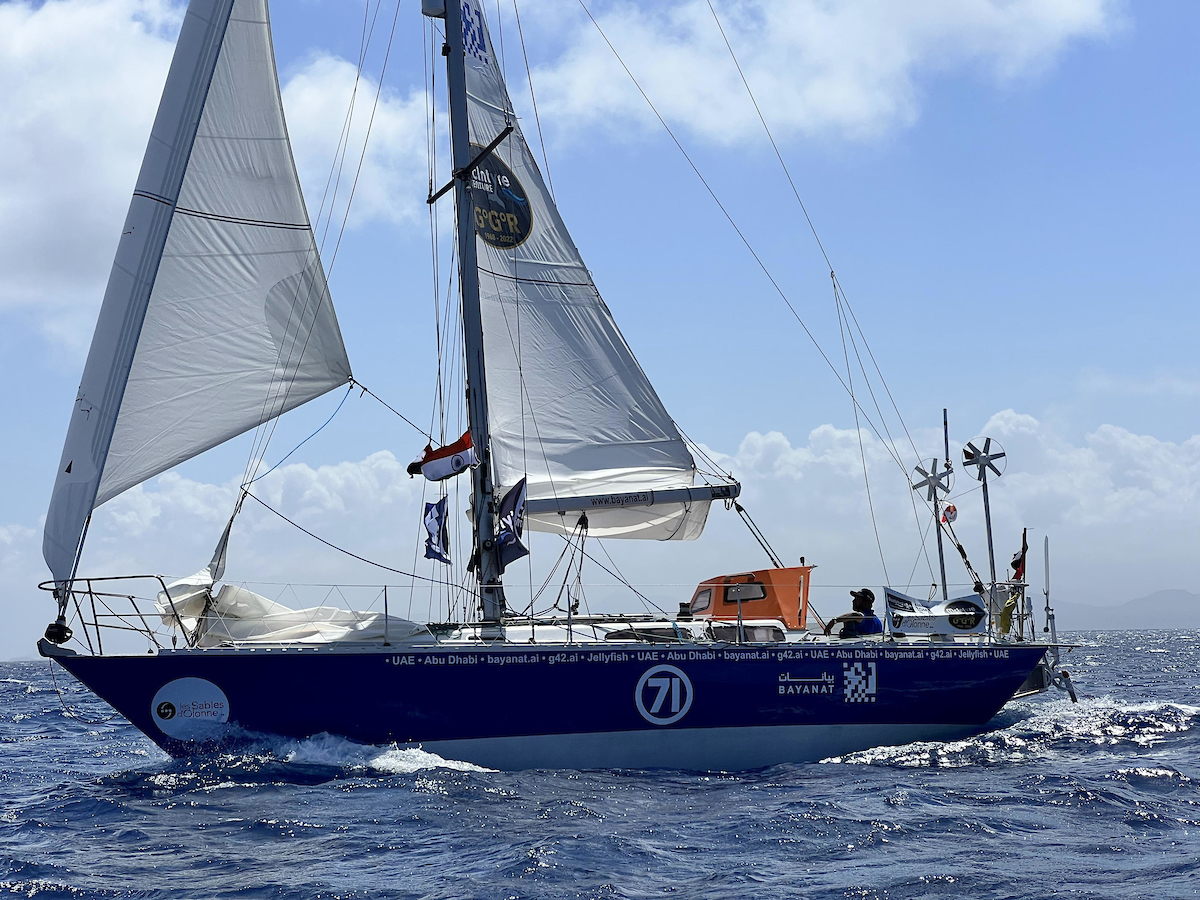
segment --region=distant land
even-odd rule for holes
[[[1052,600],[1058,631],[1094,630],[1200,629],[1200,594],[1180,589],[1158,591],[1144,597],[1116,605],[1100,606]],[[1034,605],[1038,623],[1042,622],[1044,607],[1040,596],[1035,595]]]

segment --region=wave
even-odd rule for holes
[[[946,742],[918,742],[904,745],[880,747],[823,760],[827,764],[874,765],[947,768],[1014,763],[1107,748],[1120,753],[1136,752],[1159,746],[1194,728],[1200,721],[1200,707],[1170,702],[1122,703],[1108,696],[1083,699],[1076,705],[1065,699],[1019,702],[1011,705],[990,723],[999,727],[962,740]]]
[[[366,745],[328,734],[321,734],[305,739],[288,739],[275,736],[243,735],[234,746],[184,759],[171,759],[165,755],[148,769],[135,769],[107,776],[100,781],[134,793],[210,792],[234,788],[254,789],[264,784],[310,786],[351,778],[384,778],[427,772],[479,773],[493,771],[469,763],[445,758],[417,747],[403,747],[399,745]]]
[[[445,769],[459,771],[482,772],[495,771],[466,762],[448,759],[416,747],[402,747],[395,743],[385,746],[360,744],[328,734],[321,734],[307,739],[296,741],[280,741],[283,759],[287,762],[335,766],[351,770],[372,770],[390,775],[408,774],[427,769]]]

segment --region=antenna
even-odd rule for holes
[[[969,441],[963,451],[964,466],[976,466],[975,476],[982,486],[989,559],[989,569],[991,581],[990,602],[992,607],[996,607],[996,573],[993,536],[988,487],[988,474],[990,470],[997,479],[1003,474],[1003,469],[995,464],[997,460],[1006,460],[1006,455],[999,442],[995,442],[989,437]],[[983,445],[982,450],[977,447],[975,441],[981,441]]]
[[[939,471],[937,458],[930,459],[926,465],[918,464],[914,470],[913,490],[917,491],[926,490],[926,501],[933,504],[934,521],[937,531],[938,551],[943,598],[943,602],[948,602],[948,591],[945,567],[941,520],[941,496],[949,493],[953,480],[953,474],[947,457],[945,468]]]
[[[1050,605],[1050,568],[1049,539],[1048,534],[1044,539],[1044,590],[1046,623],[1045,630],[1050,633],[1052,646],[1051,653],[1054,659],[1054,665],[1058,667],[1060,656],[1058,648],[1054,612]]]

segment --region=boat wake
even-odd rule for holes
[[[900,746],[879,747],[821,761],[826,764],[876,765],[927,768],[949,768],[1012,764],[1058,756],[1092,755],[1105,749],[1123,757],[1167,745],[1200,724],[1200,707],[1168,702],[1123,703],[1110,697],[1084,699],[1074,705],[1067,699],[1013,703],[991,722],[996,728],[963,740],[948,742],[918,742]]]
[[[279,741],[286,749],[282,756],[285,762],[290,764],[323,765],[333,766],[355,772],[371,771],[389,775],[408,774],[429,769],[443,769],[459,771],[482,772],[494,771],[466,762],[446,759],[436,754],[415,747],[363,745],[327,733],[298,741]]]
[[[159,764],[111,775],[100,779],[103,783],[136,793],[212,791],[234,788],[254,789],[265,784],[311,786],[344,780],[383,779],[418,773],[463,773],[492,771],[469,763],[447,759],[425,750],[395,745],[363,745],[336,736],[323,734],[300,740],[264,736],[244,737],[235,747],[182,759],[172,759],[163,754]]]

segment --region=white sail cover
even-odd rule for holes
[[[526,477],[529,501],[690,488],[695,481],[695,463],[680,433],[632,353],[594,283],[561,218],[511,110],[510,101],[477,0],[462,0],[470,138],[476,155],[512,124],[514,130],[472,173],[492,460],[496,483],[501,492]],[[704,527],[708,501],[651,505],[586,504],[590,535],[654,539],[696,539]],[[527,514],[526,522],[537,530],[570,532],[578,522],[579,512]]]
[[[351,642],[406,641],[433,638],[427,627],[399,617],[387,616],[380,612],[356,611],[333,607],[316,607],[294,610],[242,587],[227,583],[215,592],[211,570],[206,570],[172,583],[157,595],[156,608],[164,624],[194,641],[194,645],[203,648],[251,643],[282,644],[325,644]]]
[[[123,231],[73,413],[46,524],[43,553],[57,581],[70,577],[85,520],[94,508],[138,483],[345,383],[351,373],[292,158],[278,86],[266,0],[191,0]]]

